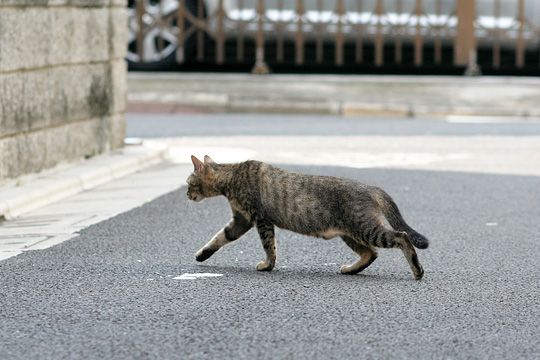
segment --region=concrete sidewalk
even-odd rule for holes
[[[0,184],[0,261],[27,251],[44,249],[76,237],[81,229],[110,218],[139,206],[179,187],[193,169],[190,164],[175,164],[166,161],[168,147],[155,142],[152,146],[142,145],[127,146],[122,149],[75,163],[66,164],[35,174],[28,175]]]
[[[234,112],[307,113],[330,114],[348,116],[385,116],[404,117],[461,115],[484,116],[540,117],[540,78],[526,77],[479,77],[475,78],[432,76],[369,76],[347,75],[265,75],[206,73],[132,73],[128,77],[128,112],[165,112],[170,113],[193,112]]]
[[[81,192],[86,191],[159,163],[163,161],[166,149],[153,148],[140,146],[130,146],[88,159],[77,162],[67,163],[38,173],[26,175],[0,184],[0,220],[10,220],[20,215]]]

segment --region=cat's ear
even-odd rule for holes
[[[205,155],[204,158],[204,163],[207,164],[215,164],[215,161],[207,155]]]
[[[204,165],[198,158],[193,155],[191,155],[191,159],[194,166],[194,171],[198,173],[202,173],[203,169],[204,169]]]

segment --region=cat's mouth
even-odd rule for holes
[[[201,195],[194,195],[194,196],[188,193],[187,195],[189,200],[196,201],[194,202],[199,202],[203,200],[205,198]]]

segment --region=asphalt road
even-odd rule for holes
[[[211,199],[198,204],[187,201],[184,188],[161,197],[141,207],[83,230],[80,236],[49,249],[29,252],[0,262],[0,359],[128,359],[178,358],[183,359],[268,359],[437,358],[530,359],[540,357],[540,267],[539,260],[540,177],[422,170],[358,169],[340,167],[287,165],[291,170],[348,177],[384,187],[395,199],[409,223],[432,240],[430,248],[417,253],[426,273],[423,281],[415,281],[400,250],[381,250],[375,263],[358,276],[340,275],[339,265],[353,261],[356,256],[338,239],[325,241],[278,230],[278,264],[272,273],[258,273],[254,267],[265,255],[254,230],[201,265],[194,260],[194,253],[230,219],[226,199]],[[519,136],[540,135],[540,123],[528,122],[469,124],[442,121],[393,119],[379,120],[343,119],[329,116],[237,115],[145,115],[128,114],[128,137],[152,137],[254,135],[354,135],[427,136],[446,135],[463,137],[464,147],[477,135],[499,135],[520,148]],[[193,279],[174,279],[181,274],[210,273],[222,276]],[[302,138],[291,136],[292,143]]]
[[[379,118],[375,119],[361,118],[348,118],[326,115],[269,115],[233,114],[127,114],[127,136],[134,137],[158,137],[203,136],[258,135],[298,135],[302,136],[317,135],[401,135],[405,136],[424,135],[432,136],[437,135],[463,136],[480,135],[514,136],[527,135],[540,135],[540,124],[539,120],[492,118],[477,118],[457,117],[446,121],[442,119],[429,119]]]
[[[540,216],[540,178],[534,177],[435,172],[314,167],[294,168],[299,171],[344,176],[378,184],[392,194],[410,224],[431,239],[431,247],[418,253],[427,274],[422,281],[414,281],[403,255],[397,250],[381,250],[377,262],[357,276],[339,275],[339,266],[356,258],[340,240],[323,241],[278,230],[278,265],[273,273],[258,273],[254,267],[264,253],[254,230],[201,265],[194,260],[194,254],[230,217],[225,199],[211,199],[198,204],[188,202],[183,188],[140,207],[84,230],[79,237],[43,251],[34,251],[0,262],[0,359],[49,359],[72,358],[98,359],[157,358],[199,359],[274,359],[433,358],[531,359],[540,357],[540,290],[540,257],[538,220]],[[220,273],[220,277],[186,280],[172,279],[183,273]]]

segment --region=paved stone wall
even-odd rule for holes
[[[81,159],[122,146],[125,128],[126,65],[124,59],[126,39],[126,2],[118,0],[0,0],[0,181],[51,167],[61,162]]]

